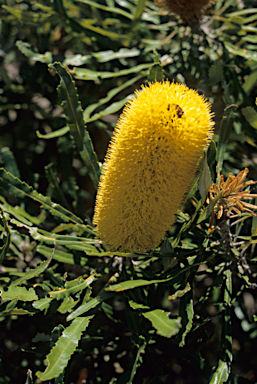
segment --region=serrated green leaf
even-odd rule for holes
[[[186,295],[182,296],[180,300],[179,315],[180,315],[182,320],[181,339],[179,346],[182,347],[185,345],[185,339],[187,334],[188,334],[192,327],[193,323],[194,311],[193,304],[192,291],[189,291]]]
[[[219,83],[223,78],[223,65],[222,61],[219,60],[212,64],[210,68],[209,69],[209,79],[208,84],[211,85],[215,85]]]
[[[176,294],[170,295],[168,296],[168,300],[175,300],[180,297],[184,296],[185,294],[191,290],[190,284],[188,282],[186,286],[183,290],[179,290],[174,293]]]
[[[69,208],[69,205],[60,186],[59,181],[57,174],[57,171],[53,163],[51,163],[44,167],[45,173],[47,179],[49,184],[49,188],[53,188],[53,193],[56,199],[60,204],[66,208]]]
[[[11,240],[11,234],[10,229],[6,220],[4,211],[3,210],[1,206],[0,207],[0,218],[3,223],[3,226],[4,230],[2,234],[2,240],[4,244],[0,247],[0,265],[1,265],[9,249],[10,244]]]
[[[219,360],[219,363],[217,368],[213,375],[209,384],[219,384],[226,383],[229,377],[230,371],[228,366],[226,362],[221,360]]]
[[[159,63],[154,63],[150,68],[149,75],[148,73],[147,80],[150,82],[154,82],[158,81],[160,82],[164,80],[164,75],[163,66]]]
[[[61,79],[60,83],[57,89],[66,117],[67,123],[70,128],[70,132],[74,138],[76,145],[83,160],[89,172],[92,181],[96,189],[98,185],[100,173],[97,157],[93,148],[92,142],[88,132],[85,128],[85,124],[83,119],[83,115],[80,101],[78,99],[77,90],[70,74],[61,63],[56,62],[48,67],[55,68]]]
[[[181,318],[171,319],[168,317],[169,313],[164,311],[160,309],[157,309],[152,311],[146,312],[142,312],[142,315],[146,318],[151,321],[152,325],[156,330],[159,335],[169,338],[177,334],[179,331],[181,327]]]
[[[39,342],[47,342],[51,340],[51,339],[50,335],[46,334],[42,332],[43,333],[38,332],[35,337],[33,337],[31,341],[34,343]]]
[[[23,223],[29,226],[31,226],[33,224],[39,225],[44,219],[43,214],[41,218],[32,216],[21,207],[20,206],[16,206],[14,207],[7,203],[3,196],[0,196],[0,201],[4,202],[3,203],[2,207],[4,211],[8,213],[12,216],[13,216]]]
[[[44,298],[42,299],[41,299],[32,303],[32,305],[34,308],[39,310],[42,311],[48,308],[50,304],[53,299],[51,298]]]
[[[81,219],[76,216],[68,210],[57,204],[52,202],[49,198],[44,196],[33,189],[25,183],[16,178],[4,169],[0,167],[0,187],[6,190],[10,193],[20,198],[29,197],[41,204],[43,208],[50,212],[55,216],[59,217],[66,222],[70,221],[83,228],[87,231],[87,226],[83,225]]]
[[[247,121],[253,128],[257,129],[257,112],[252,107],[248,106],[248,107],[242,109],[242,112],[244,116]]]
[[[50,380],[60,375],[64,371],[71,356],[74,352],[83,333],[89,325],[89,321],[94,317],[92,315],[87,317],[82,317],[74,319],[70,326],[65,329],[55,345],[47,356],[46,358],[48,364],[46,370],[43,372],[37,372],[36,374],[42,381]]]
[[[38,131],[36,131],[37,137],[39,138],[46,139],[50,139],[64,136],[66,134],[70,131],[70,128],[67,126],[66,126],[62,128],[46,134],[42,134]]]
[[[35,277],[39,275],[44,272],[44,271],[49,265],[51,261],[51,259],[45,261],[40,263],[35,269],[32,269],[24,273],[23,276],[15,280],[11,283],[11,286],[17,286],[21,284],[26,281],[30,280],[30,279]]]
[[[1,296],[3,300],[12,300],[17,298],[18,300],[25,301],[31,301],[38,300],[38,296],[36,294],[35,290],[32,288],[31,287],[28,291],[25,287],[18,287],[10,286],[7,291],[4,291],[3,289]]]
[[[7,147],[3,147],[0,152],[2,157],[3,163],[4,168],[14,176],[19,178],[20,177],[20,173],[18,168],[17,163],[13,154],[9,148]]]
[[[198,187],[201,197],[201,201],[202,205],[204,204],[205,200],[211,185],[211,177],[209,167],[207,161],[207,156],[204,156],[204,160],[203,167],[200,178],[199,177]]]
[[[60,306],[59,306],[57,310],[62,313],[66,313],[66,312],[74,307],[78,302],[78,300],[76,301],[71,297],[65,297],[62,302]]]
[[[63,288],[56,291],[52,291],[47,293],[53,298],[57,300],[60,300],[70,296],[78,292],[79,291],[81,291],[90,285],[95,279],[96,274],[97,273],[93,274],[86,279],[84,280],[81,278],[76,279],[73,283],[75,284],[71,287],[69,287],[69,283],[67,288]]]
[[[17,41],[16,44],[19,50],[26,56],[31,59],[35,61],[39,61],[39,62],[48,64],[52,62],[53,61],[52,54],[51,52],[46,52],[43,54],[39,54],[37,50],[31,47],[32,46],[28,43],[23,42],[21,41]]]
[[[217,148],[217,162],[216,171],[218,176],[218,180],[216,181],[219,181],[220,174],[223,166],[223,162],[225,155],[232,126],[232,120],[235,116],[234,112],[233,111],[234,106],[230,106],[225,110],[225,114],[223,116],[220,128],[219,140]]]

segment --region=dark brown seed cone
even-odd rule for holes
[[[212,0],[154,0],[155,4],[157,4],[160,8],[164,8],[168,9],[172,13],[178,15],[183,21],[190,25],[198,24],[201,18],[205,11],[214,1]]]

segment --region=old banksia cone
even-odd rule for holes
[[[210,140],[213,127],[211,105],[195,91],[181,84],[166,82],[157,82],[143,87],[127,104],[119,120],[112,140],[106,156],[98,191],[94,219],[100,238],[109,250],[124,252],[143,252],[158,245],[173,222],[178,209],[182,206],[186,194],[193,179],[202,155]]]
[[[172,13],[174,13],[181,17],[182,20],[188,24],[191,25],[198,23],[202,16],[206,10],[213,2],[213,0],[153,0],[159,7],[166,8]]]

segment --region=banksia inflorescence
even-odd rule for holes
[[[172,13],[177,14],[185,22],[190,25],[197,24],[206,10],[213,2],[212,0],[153,0],[159,7],[168,9]]]
[[[226,219],[228,215],[232,212],[240,216],[244,212],[250,213],[253,216],[257,216],[253,211],[257,209],[257,206],[244,201],[245,200],[250,200],[255,197],[257,197],[257,194],[252,194],[247,190],[243,190],[250,185],[256,184],[257,182],[252,180],[244,181],[247,175],[249,170],[246,168],[236,176],[235,176],[230,173],[228,178],[225,182],[223,175],[221,175],[220,182],[217,184],[213,183],[213,184],[209,191],[209,196],[207,200],[207,204],[213,201],[214,205],[212,210],[212,214],[210,224],[211,227],[215,217],[219,220],[223,217]]]
[[[158,245],[175,219],[176,213],[182,205],[194,176],[203,153],[207,147],[212,135],[213,127],[211,105],[195,91],[181,84],[167,82],[157,82],[143,87],[127,104],[119,120],[105,160],[97,196],[94,220],[101,239],[109,250],[124,252],[143,252]]]

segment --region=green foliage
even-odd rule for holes
[[[89,0],[1,1],[0,11],[2,39],[0,78],[1,87],[0,202],[0,269],[1,300],[0,307],[0,383],[36,383],[40,379],[48,383],[131,383],[242,383],[256,380],[256,317],[254,306],[256,279],[256,218],[246,211],[239,217],[231,218],[227,231],[222,230],[220,221],[214,221],[215,231],[209,231],[211,212],[216,209],[215,200],[205,204],[210,184],[220,180],[221,175],[237,174],[246,167],[250,168],[249,179],[256,179],[256,89],[257,67],[256,40],[257,1],[217,0],[198,26],[189,27],[148,0]],[[182,82],[204,94],[211,101],[215,115],[215,134],[177,219],[160,246],[142,255],[107,251],[91,225],[97,187],[106,150],[122,108],[143,83],[165,80]]]

